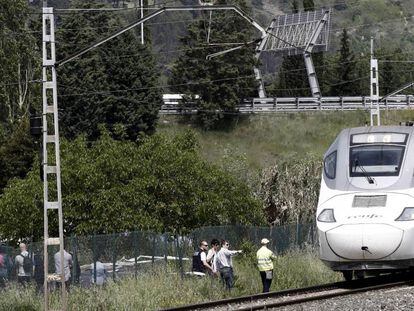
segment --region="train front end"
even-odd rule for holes
[[[414,197],[414,160],[414,149],[411,140],[413,127],[384,127],[345,128],[325,154],[320,193],[316,217],[319,237],[320,257],[322,261],[334,270],[343,272],[347,280],[356,271],[375,270],[382,271],[414,267]]]

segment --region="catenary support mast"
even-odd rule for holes
[[[378,68],[378,60],[374,58],[373,38],[371,36],[371,48],[370,71],[370,97],[371,101],[370,112],[370,125],[374,127],[375,119],[376,117],[378,127],[380,124],[380,120],[379,97],[379,91]]]
[[[42,52],[43,66],[42,70],[43,116],[43,178],[44,200],[44,252],[43,256],[44,262],[44,309],[49,311],[49,282],[53,280],[61,282],[61,309],[66,311],[67,305],[67,295],[65,286],[64,263],[63,215],[62,208],[61,181],[60,158],[59,130],[58,125],[57,88],[55,37],[55,25],[53,8],[47,7],[43,7],[42,22]],[[60,252],[61,271],[59,276],[49,275],[48,247],[52,245],[58,245]],[[57,212],[59,231],[58,237],[49,237],[49,216]]]

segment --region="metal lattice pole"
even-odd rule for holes
[[[66,310],[67,301],[65,283],[64,266],[63,219],[61,189],[60,151],[58,121],[57,90],[55,40],[54,17],[53,8],[48,7],[44,7],[42,17],[42,48],[43,68],[42,72],[43,80],[43,161],[44,195],[44,310],[49,310],[49,288],[48,283],[55,278],[48,274],[49,269],[48,256],[48,246],[53,245],[60,245],[61,272],[60,274],[61,290],[61,304],[62,310]],[[53,211],[58,213],[59,233],[59,237],[50,238],[48,224],[49,210]],[[54,147],[54,157],[52,152],[51,157],[48,156],[48,147]]]

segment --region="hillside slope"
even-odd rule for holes
[[[364,126],[369,120],[369,114],[363,111],[356,111],[352,112],[324,112],[289,114],[256,115],[235,120],[229,127],[227,131],[204,131],[195,129],[198,133],[202,153],[211,162],[221,164],[227,158],[243,160],[251,170],[262,169],[275,164],[280,160],[292,158],[306,158],[312,154],[322,159],[323,154],[341,130],[348,127]],[[414,111],[382,111],[382,125],[396,125],[401,121],[414,120]],[[164,117],[159,121],[158,131],[173,134],[192,127],[190,125],[180,123],[176,117]]]

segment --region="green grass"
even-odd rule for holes
[[[199,135],[201,150],[206,159],[214,163],[220,163],[223,157],[230,155],[235,156],[244,156],[250,169],[261,169],[275,164],[280,157],[306,157],[307,154],[312,153],[321,156],[333,141],[338,133],[344,128],[364,125],[369,122],[369,113],[362,111],[353,111],[349,112],[322,112],[287,114],[256,115],[233,121],[225,131],[205,131],[195,128]],[[179,122],[179,117],[164,116],[160,120],[157,131],[174,134],[194,126]],[[399,121],[414,120],[414,111],[382,111],[382,125],[397,125]]]
[[[103,288],[92,288],[88,289],[73,287],[69,295],[69,310],[152,310],[225,298],[262,292],[259,274],[251,257],[235,258],[235,272],[236,278],[235,287],[229,294],[224,290],[218,278],[186,278],[182,279],[175,269],[169,268],[160,268],[140,274],[137,279],[131,278],[123,279],[115,283],[111,281]],[[340,275],[329,270],[318,260],[315,251],[311,250],[304,251],[292,251],[279,257],[275,265],[275,277],[271,290],[277,290],[321,284],[340,280]],[[3,291],[0,296],[0,310],[42,310],[42,296],[36,293],[34,288],[21,289],[14,286]],[[56,310],[59,292],[54,292],[52,299],[52,306]]]

